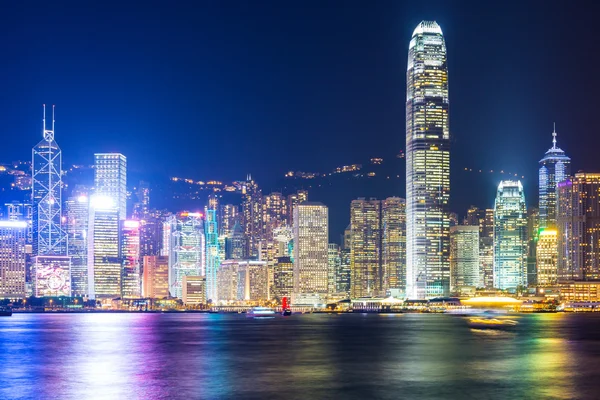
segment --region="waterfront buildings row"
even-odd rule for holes
[[[539,209],[527,207],[521,181],[500,181],[493,209],[470,208],[462,225],[449,209],[450,183],[450,144],[448,76],[446,46],[442,30],[435,21],[422,21],[414,30],[408,49],[406,108],[406,199],[357,199],[350,204],[350,223],[341,246],[329,242],[328,208],[324,204],[308,202],[307,192],[301,190],[288,196],[278,192],[264,194],[252,178],[236,183],[243,198],[242,205],[221,204],[218,195],[211,195],[203,212],[165,213],[150,209],[148,184],[141,184],[134,190],[138,199],[131,214],[127,214],[127,159],[120,153],[98,153],[94,155],[94,186],[74,188],[68,198],[63,200],[62,153],[55,139],[53,107],[52,122],[47,125],[44,106],[42,140],[32,150],[32,191],[30,204],[9,204],[8,221],[2,221],[0,244],[0,287],[4,296],[84,295],[93,298],[163,296],[210,301],[266,301],[288,297],[299,303],[347,297],[397,296],[421,299],[459,293],[478,287],[517,291],[530,287],[546,290],[568,285],[570,289],[600,279],[598,261],[599,173],[570,173],[571,160],[558,146],[554,129],[552,145],[539,163]]]

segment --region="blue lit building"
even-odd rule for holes
[[[557,134],[554,128],[553,134],[553,146],[546,152],[544,157],[540,160],[539,179],[539,228],[556,227],[557,217],[557,188],[558,184],[570,176],[570,169],[571,159],[567,157],[564,151],[556,146],[556,138]]]
[[[494,288],[515,290],[520,286],[527,286],[527,252],[528,246],[527,223],[527,212],[523,188],[521,181],[501,181],[498,187],[494,212],[494,257],[493,270]]]

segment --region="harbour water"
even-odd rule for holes
[[[514,316],[519,323],[512,331],[471,329],[462,317],[422,314],[308,314],[270,319],[254,319],[236,314],[18,314],[0,319],[0,399],[329,399],[440,399],[497,399],[600,398],[600,314],[535,314]]]

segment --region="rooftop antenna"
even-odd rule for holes
[[[46,110],[45,104],[43,104],[43,135],[44,135],[46,128],[45,124]]]
[[[556,145],[557,141],[556,138],[557,134],[555,128],[555,123],[554,121],[554,126],[552,136],[553,134],[553,149],[556,149]]]
[[[52,130],[54,133],[55,117],[55,105],[53,105],[52,108]]]

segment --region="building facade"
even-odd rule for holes
[[[71,283],[72,291],[74,296],[83,296],[88,294],[88,268],[87,257],[89,210],[89,196],[81,194],[82,195],[71,197],[65,202],[66,208],[66,216],[67,222],[66,226],[68,255],[71,257]]]
[[[293,263],[290,257],[279,257],[274,267],[274,284],[273,297],[280,302],[285,296],[290,300],[294,289],[293,271]]]
[[[122,262],[121,295],[125,298],[139,298],[141,295],[141,279],[140,256],[140,225],[139,221],[133,220],[124,220],[121,224],[121,256]]]
[[[527,286],[527,246],[528,242],[527,225],[527,212],[523,187],[520,181],[502,181],[499,185],[495,202],[494,215],[494,287],[503,290],[507,289],[516,290],[519,286]]]
[[[143,256],[143,264],[142,295],[146,298],[165,298],[169,296],[169,260],[167,256]]]
[[[558,255],[558,231],[554,228],[545,228],[540,231],[538,236],[536,256],[537,282],[537,287],[552,287],[556,285],[558,281],[558,269],[557,265]]]
[[[178,298],[182,298],[182,290],[183,276],[187,275],[198,276],[206,276],[205,270],[206,266],[206,251],[204,227],[201,213],[182,212],[168,218],[164,224],[165,246],[165,253],[169,258],[169,288],[171,296]]]
[[[459,225],[450,228],[450,258],[451,280],[451,288],[452,292],[460,292],[461,288],[466,286],[475,287],[482,287],[482,281],[480,273],[479,246],[479,226],[471,226]]]
[[[20,220],[2,220],[0,223],[0,298],[23,298],[27,295],[25,286],[26,280],[26,253],[28,222]]]
[[[88,227],[88,294],[91,299],[100,298],[115,298],[121,296],[122,275],[121,250],[121,226],[118,208],[112,198],[100,195],[93,195],[90,200],[90,213]]]
[[[207,294],[206,289],[207,277],[199,276],[186,275],[183,276],[182,293],[182,300],[185,305],[190,305],[195,306],[207,304]]]
[[[449,244],[450,146],[447,57],[445,41],[441,29],[437,23],[432,21],[423,21],[415,29],[409,45],[407,76],[406,121],[406,161],[407,289],[407,296],[417,299],[441,296],[446,296],[449,292],[450,277],[449,264]]]
[[[382,296],[383,281],[382,260],[381,203],[381,201],[374,199],[361,199],[351,201],[350,214],[350,223],[352,232],[351,249],[351,298]]]
[[[127,162],[125,155],[118,153],[96,153],[94,156],[95,160],[94,167],[94,176],[95,194],[105,196],[112,199],[119,213],[119,218],[123,220],[127,218],[126,209],[127,204],[126,171]]]
[[[382,201],[382,270],[383,274],[382,279],[382,290],[387,291],[393,291],[400,295],[404,294],[406,289],[406,204],[405,199],[395,197],[391,197]]]
[[[558,184],[559,193],[558,210],[558,280],[563,281],[596,280],[600,279],[600,221],[600,173],[586,173],[582,172]]]
[[[322,295],[327,295],[328,291],[328,208],[321,203],[309,202],[303,202],[294,209],[293,225],[294,245],[294,294],[315,293]]]

